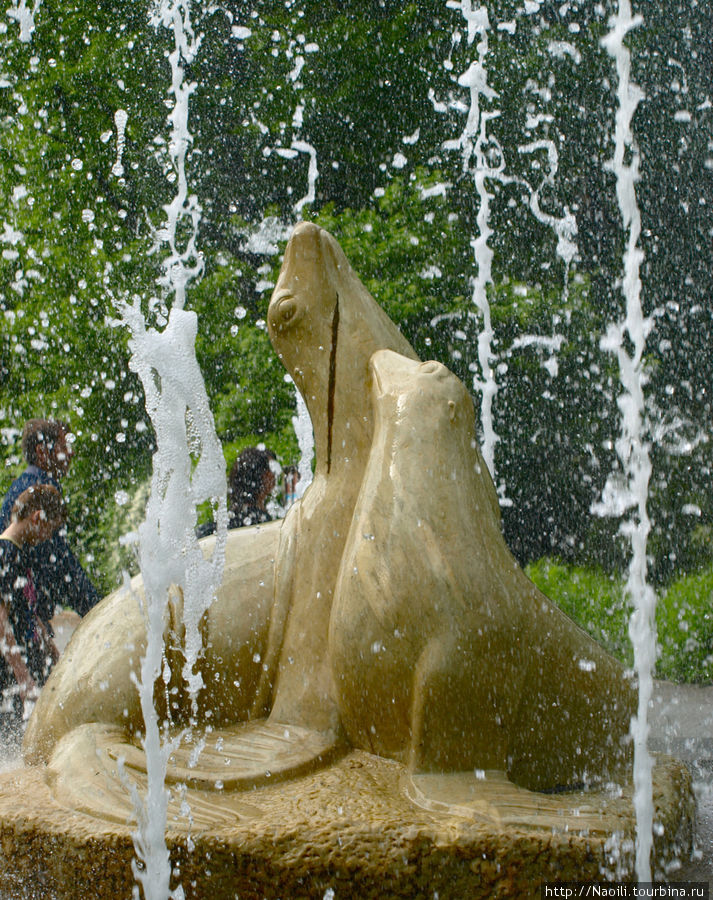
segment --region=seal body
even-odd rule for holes
[[[312,223],[301,223],[292,234],[270,304],[267,321],[272,344],[297,385],[307,405],[313,425],[315,442],[315,469],[313,482],[284,523],[280,554],[291,553],[291,563],[279,570],[286,575],[277,582],[268,651],[269,684],[265,681],[260,699],[274,720],[337,733],[340,727],[328,654],[327,641],[336,576],[372,441],[374,419],[368,390],[370,357],[383,347],[416,359],[413,349],[359,280],[333,236]]]
[[[492,481],[477,447],[473,404],[463,384],[437,362],[418,363],[384,350],[371,357],[371,392],[375,415],[374,437],[339,572],[330,627],[330,652],[343,727],[354,746],[406,762],[414,771],[501,769],[526,788],[541,789],[623,775],[628,753],[623,743],[634,698],[621,667],[534,587],[511,556],[501,535],[497,500]]]
[[[134,680],[146,648],[146,626],[140,605],[144,590],[140,574],[132,580],[131,591],[123,588],[107,596],[81,621],[39,697],[23,738],[23,755],[28,763],[46,762],[58,740],[78,726],[93,722],[119,726],[131,733],[142,731],[143,723],[139,694]],[[229,531],[223,581],[211,609],[201,622],[204,646],[201,668],[206,687],[199,694],[200,713],[210,709],[213,724],[247,719],[262,670],[258,660],[265,651],[281,522]],[[180,677],[183,661],[181,641],[181,595],[173,591],[167,607],[166,654],[174,680],[168,691],[160,678],[154,697],[162,718],[168,714],[167,702],[171,704],[171,717],[179,723],[191,710]],[[211,549],[214,538],[205,539],[206,550]]]
[[[205,685],[199,697],[199,712],[217,725],[270,715],[275,720],[337,734],[340,729],[327,650],[327,637],[336,574],[372,440],[373,420],[368,390],[370,356],[383,347],[416,358],[413,349],[359,280],[335,239],[316,225],[303,222],[293,230],[268,312],[268,328],[273,346],[304,397],[312,419],[316,452],[314,480],[301,500],[292,506],[285,520],[230,533],[226,553],[226,573],[215,603],[209,608],[202,623],[204,642],[199,668]],[[47,761],[56,742],[67,732],[87,722],[125,725],[129,731],[141,728],[140,706],[132,677],[145,647],[145,624],[136,598],[123,591],[107,597],[76,631],[65,658],[57,665],[35,710],[23,746],[28,761]],[[166,638],[173,671],[181,672],[180,600],[177,596],[167,620]],[[179,679],[171,684],[171,713],[177,722],[191,714],[190,702]]]

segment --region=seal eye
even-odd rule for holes
[[[438,374],[443,367],[438,361],[433,360],[422,363],[420,367],[421,371],[425,374]]]
[[[289,297],[279,302],[278,313],[280,319],[283,324],[289,323],[294,317],[297,311],[297,305],[293,297]]]
[[[268,313],[270,325],[277,331],[280,331],[287,327],[296,323],[300,317],[300,305],[297,301],[291,294],[286,292],[286,293],[273,296]]]

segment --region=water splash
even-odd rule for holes
[[[12,0],[12,6],[6,10],[8,18],[17,22],[20,28],[19,40],[24,43],[30,43],[35,29],[35,17],[38,11],[41,0],[36,0],[30,9],[27,4],[27,0]]]
[[[26,0],[13,0],[12,6],[7,9],[6,14],[9,19],[18,23],[20,28],[19,39],[22,43],[30,43],[35,29],[35,16],[42,0],[35,0],[34,4],[30,10],[27,5]],[[2,258],[8,261],[13,261],[20,258],[20,249],[25,239],[24,234],[6,221],[3,224],[3,231],[0,235],[0,243],[7,245],[2,251]],[[19,268],[12,288],[22,297],[28,282]],[[17,208],[18,201],[27,194],[27,189],[22,185],[15,185],[12,196],[13,204]],[[27,112],[27,106],[18,93],[18,99],[20,99],[19,113]],[[0,80],[3,88],[10,87],[12,83],[6,80],[4,76],[0,76]]]
[[[296,216],[300,216],[305,205],[311,204],[314,202],[316,194],[316,182],[319,176],[316,150],[313,145],[303,140],[294,140],[292,143],[292,148],[297,151],[303,153],[308,154],[309,158],[308,173],[308,189],[307,194],[296,203],[294,208]]]
[[[623,261],[624,274],[622,288],[626,303],[625,319],[612,325],[601,342],[602,348],[617,355],[623,392],[618,401],[621,417],[621,433],[615,447],[623,470],[623,492],[608,488],[609,505],[616,507],[614,497],[619,497],[619,511],[632,510],[631,516],[621,527],[621,533],[630,540],[632,552],[625,590],[634,607],[628,628],[634,649],[634,663],[639,685],[638,712],[631,722],[634,743],[634,801],[636,816],[636,874],[640,882],[651,881],[650,855],[653,843],[652,759],[647,747],[649,729],[648,710],[653,690],[653,670],[656,656],[655,593],[647,582],[647,543],[651,525],[647,510],[648,487],[651,471],[649,448],[643,437],[646,421],[644,389],[647,379],[643,354],[652,323],[642,310],[640,270],[644,254],[638,246],[642,223],[636,197],[640,157],[631,128],[632,118],[644,93],[630,80],[630,54],[623,42],[630,31],[642,23],[641,16],[632,16],[630,0],[619,0],[617,14],[610,21],[610,31],[601,43],[615,60],[618,80],[614,155],[609,165],[616,177],[617,196],[627,238]],[[606,502],[597,511],[608,512]]]
[[[115,112],[114,117],[117,134],[117,153],[116,160],[112,168],[112,173],[115,177],[120,178],[124,175],[124,168],[122,160],[125,143],[125,135],[126,125],[128,121],[128,114],[124,109],[120,109]]]
[[[495,480],[495,447],[499,438],[494,429],[492,407],[498,388],[494,373],[493,331],[487,286],[493,283],[492,274],[493,251],[487,242],[493,233],[490,227],[490,202],[493,196],[487,189],[487,179],[501,179],[504,171],[504,157],[498,153],[496,166],[491,164],[486,153],[491,141],[488,131],[488,123],[499,115],[498,111],[481,111],[481,97],[491,101],[498,96],[489,85],[485,61],[488,51],[488,33],[490,25],[486,6],[473,8],[470,0],[449,0],[447,7],[460,10],[467,23],[467,40],[469,47],[479,35],[477,49],[478,57],[458,79],[458,84],[470,90],[470,105],[464,130],[459,139],[444,143],[445,150],[458,149],[463,154],[463,172],[470,172],[474,180],[479,200],[477,219],[479,234],[471,242],[478,271],[473,286],[472,301],[481,314],[483,323],[478,338],[478,358],[482,378],[474,377],[474,386],[481,392],[481,422],[484,434],[482,452],[486,463]]]
[[[151,489],[144,522],[138,530],[138,552],[145,593],[142,606],[147,628],[147,643],[138,684],[145,727],[143,742],[146,757],[148,785],[144,800],[132,791],[139,827],[133,838],[139,863],[134,863],[134,873],[145,900],[182,899],[182,888],[170,889],[170,860],[165,838],[168,795],[165,786],[167,760],[182,738],[168,738],[168,722],[159,723],[153,697],[155,684],[161,676],[166,684],[172,676],[164,653],[163,640],[168,604],[174,601],[185,626],[185,661],[182,672],[192,702],[193,720],[202,679],[194,670],[202,646],[198,623],[211,602],[222,579],[227,528],[225,464],[195,353],[197,316],[184,308],[187,283],[202,272],[202,259],[195,246],[201,211],[196,198],[188,193],[185,163],[189,144],[188,103],[196,84],[183,85],[183,66],[194,59],[201,39],[195,39],[191,25],[189,0],[165,1],[152,12],[151,23],[172,29],[176,48],[169,58],[175,103],[169,118],[172,128],[169,151],[177,192],[172,202],[164,207],[166,222],[156,234],[156,245],[167,244],[169,252],[158,282],[172,303],[163,331],[147,326],[139,296],[116,303],[121,323],[129,329],[130,367],[140,377],[156,438]],[[212,557],[206,560],[195,536],[197,505],[209,500],[216,506],[217,540]],[[178,247],[177,230],[189,235],[183,248]],[[117,151],[120,165],[120,121],[117,117]]]
[[[540,203],[541,190],[547,185],[554,185],[559,163],[558,152],[554,141],[542,139],[517,148],[521,154],[530,154],[545,150],[548,161],[548,165],[546,174],[540,186],[534,189],[523,180],[522,184],[529,190],[529,207],[536,220],[549,227],[554,231],[558,239],[556,250],[558,256],[565,264],[565,301],[566,299],[569,270],[577,252],[576,236],[578,232],[575,216],[566,205],[562,216],[556,216],[543,210]]]
[[[552,139],[538,139],[518,147],[518,152],[523,155],[546,155],[547,165],[542,167],[544,175],[539,186],[533,187],[526,178],[507,174],[503,149],[495,136],[489,129],[489,123],[500,116],[499,110],[481,110],[482,100],[493,101],[499,95],[488,83],[486,60],[489,50],[488,33],[491,29],[487,7],[474,7],[471,0],[448,0],[446,6],[460,11],[467,23],[467,42],[469,46],[479,37],[477,48],[478,57],[458,79],[458,84],[471,92],[465,129],[457,140],[445,142],[444,149],[461,151],[463,159],[463,171],[470,174],[474,181],[479,201],[477,218],[478,236],[471,241],[478,273],[473,283],[472,301],[482,319],[477,348],[480,377],[474,376],[474,386],[481,394],[481,422],[483,429],[483,456],[497,484],[495,449],[499,439],[493,425],[493,405],[499,388],[495,374],[494,333],[487,287],[493,284],[492,271],[493,251],[488,242],[493,233],[490,226],[491,202],[494,196],[488,189],[488,183],[519,186],[524,189],[530,211],[538,222],[552,229],[557,236],[556,254],[564,263],[564,303],[567,299],[570,269],[578,250],[576,242],[577,226],[574,214],[565,206],[561,216],[542,209],[541,194],[545,187],[554,186],[559,164],[557,147]],[[520,346],[536,343],[550,348],[552,352],[545,366],[553,377],[557,374],[558,365],[555,353],[560,348],[564,338],[555,334],[549,337],[530,335]],[[449,104],[437,104],[434,95],[429,95],[437,112],[446,112]],[[505,485],[498,484],[501,506],[511,502],[505,497]],[[461,37],[454,34],[453,47]],[[532,121],[529,128],[535,128],[539,122]],[[433,324],[446,317],[435,317]]]
[[[192,136],[188,128],[188,114],[190,97],[197,87],[197,82],[184,83],[184,68],[193,61],[200,46],[201,38],[196,36],[191,23],[190,0],[161,0],[152,13],[150,21],[157,28],[161,25],[173,31],[175,46],[168,58],[171,69],[171,87],[168,91],[174,96],[174,106],[168,118],[172,128],[168,150],[171,164],[168,179],[178,185],[173,201],[164,207],[167,218],[164,226],[155,233],[156,249],[163,243],[168,244],[169,253],[162,265],[164,272],[159,284],[174,295],[174,308],[184,307],[186,286],[189,281],[200,276],[203,270],[203,258],[195,246],[202,212],[196,196],[189,193],[186,172],[186,157]],[[178,222],[185,219],[191,220],[185,247],[179,247],[177,241]]]
[[[294,204],[293,210],[297,219],[301,218],[304,207],[313,204],[316,198],[316,183],[319,177],[319,171],[317,157],[317,151],[314,145],[301,136],[304,122],[304,102],[299,99],[299,93],[303,88],[303,84],[300,79],[305,63],[304,53],[318,51],[318,45],[314,44],[303,46],[298,41],[292,40],[287,51],[287,57],[295,60],[294,67],[287,77],[293,83],[298,96],[291,123],[292,133],[292,140],[289,147],[275,147],[275,153],[279,156],[286,159],[296,159],[301,154],[306,154],[309,158],[307,177],[307,194]],[[301,36],[303,42],[305,37]]]

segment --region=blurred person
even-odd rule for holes
[[[252,446],[244,449],[232,465],[228,477],[228,528],[233,529],[272,521],[274,517],[267,507],[267,502],[277,483],[276,471],[281,471],[275,455],[271,450]],[[201,523],[196,529],[196,537],[201,538],[215,533],[215,521]]]
[[[69,546],[64,526],[49,539],[38,543],[28,550],[38,602],[38,613],[43,622],[51,631],[50,620],[54,614],[56,605],[68,606],[83,616],[100,600],[97,591]],[[7,528],[15,501],[28,487],[36,485],[51,485],[61,494],[60,480],[67,474],[73,454],[71,445],[73,437],[66,422],[47,419],[32,419],[25,424],[22,436],[22,449],[28,468],[11,484],[0,509],[0,530]]]
[[[66,520],[66,510],[59,490],[51,485],[38,484],[25,489],[14,502],[9,523],[0,535],[0,690],[2,694],[0,713],[4,736],[16,735],[22,722],[25,701],[33,698],[46,679],[52,666],[60,656],[50,633],[38,613],[38,601],[30,550],[51,539]]]
[[[253,447],[247,447],[240,454],[231,468],[228,479],[228,502],[229,528],[235,528],[258,524],[271,521],[273,517],[268,510],[266,504],[276,484],[276,476],[272,466],[276,464],[275,454],[270,451]]]

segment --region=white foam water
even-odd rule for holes
[[[170,307],[162,330],[149,326],[144,318],[140,296],[117,303],[121,323],[129,329],[130,367],[141,380],[156,439],[151,486],[145,519],[138,531],[138,553],[144,587],[143,610],[147,631],[147,644],[137,681],[144,720],[143,744],[146,757],[148,784],[145,798],[132,791],[139,826],[133,836],[136,853],[134,897],[138,899],[141,889],[145,900],[183,900],[182,887],[170,891],[171,865],[165,838],[168,795],[165,786],[167,760],[183,736],[168,738],[168,722],[160,723],[154,703],[154,686],[161,676],[166,684],[171,677],[163,646],[167,606],[172,591],[180,607],[185,628],[185,663],[182,672],[194,709],[203,678],[194,670],[202,645],[197,623],[212,601],[222,578],[227,528],[225,464],[195,352],[197,316],[184,308],[187,284],[202,273],[203,261],[195,246],[201,214],[197,198],[189,193],[185,162],[191,138],[188,128],[189,99],[196,85],[184,83],[184,67],[193,60],[200,44],[191,27],[190,0],[163,0],[153,11],[151,23],[171,30],[175,48],[169,56],[174,103],[169,119],[171,130],[169,156],[177,191],[171,203],[164,207],[165,223],[155,234],[156,244],[169,247],[158,282]],[[206,560],[195,536],[197,506],[208,500],[214,505],[217,537],[212,557]],[[118,116],[116,174],[121,162],[121,129],[127,120]],[[182,246],[178,237],[178,224],[187,238]]]
[[[481,395],[481,423],[483,430],[482,454],[491,473],[496,478],[495,452],[498,436],[495,431],[492,410],[498,387],[494,372],[493,330],[487,288],[492,282],[492,266],[493,252],[488,243],[492,230],[490,226],[490,202],[493,196],[487,189],[488,179],[501,177],[504,165],[501,155],[497,167],[491,166],[486,157],[486,149],[489,143],[488,123],[499,115],[499,111],[481,111],[481,97],[492,101],[497,95],[488,83],[486,60],[488,52],[488,32],[490,28],[487,8],[483,6],[474,9],[469,0],[458,3],[453,1],[446,4],[451,8],[458,9],[466,20],[468,29],[467,40],[470,46],[478,36],[477,52],[479,56],[458,79],[458,84],[470,91],[470,103],[465,128],[459,139],[445,143],[444,149],[459,149],[463,156],[463,170],[472,174],[478,196],[479,206],[477,217],[478,235],[471,240],[477,271],[473,284],[472,301],[482,317],[482,326],[478,338],[478,355],[481,377],[474,379],[474,385]]]
[[[17,22],[20,29],[19,40],[24,43],[30,43],[35,29],[35,17],[37,14],[41,0],[35,0],[30,8],[27,4],[27,0],[12,0],[12,5],[6,11],[8,18]]]
[[[618,403],[621,414],[621,433],[616,442],[616,450],[623,470],[623,483],[619,485],[610,480],[608,487],[609,502],[614,510],[632,512],[620,529],[631,543],[631,555],[625,591],[634,608],[629,625],[639,692],[637,714],[633,717],[631,731],[634,744],[634,802],[636,817],[636,874],[640,882],[651,882],[651,852],[653,841],[652,757],[648,749],[649,726],[648,711],[653,691],[653,672],[656,656],[655,593],[647,581],[647,543],[651,525],[647,510],[648,488],[651,471],[649,448],[645,440],[646,416],[644,389],[647,380],[643,355],[652,321],[643,315],[640,270],[644,254],[638,246],[641,229],[641,221],[636,195],[640,156],[631,128],[632,118],[643,94],[630,78],[630,54],[624,43],[627,34],[643,22],[640,16],[633,17],[629,0],[619,0],[617,14],[610,20],[610,30],[601,43],[615,61],[618,81],[614,156],[609,165],[616,177],[616,192],[626,234],[622,288],[626,304],[625,319],[610,326],[601,346],[617,356],[622,390]]]

